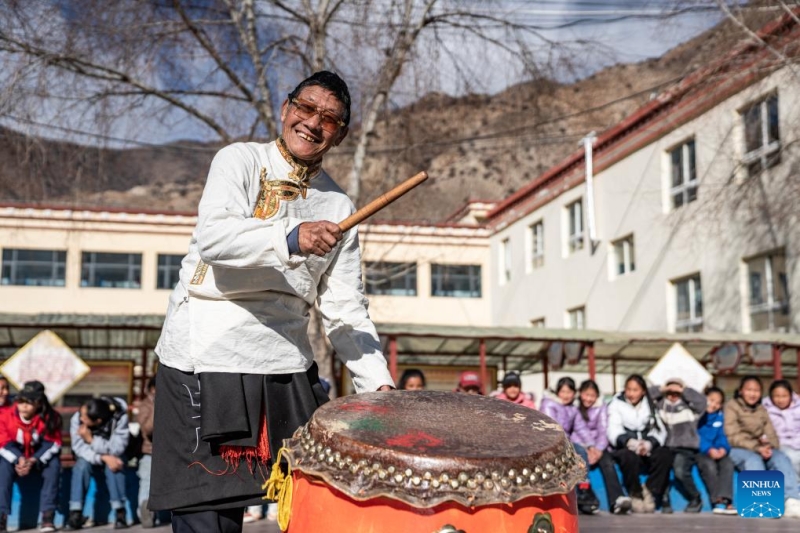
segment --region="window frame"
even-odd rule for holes
[[[473,298],[478,299],[483,297],[482,286],[483,286],[482,275],[482,265],[478,264],[460,264],[430,263],[431,273],[430,296],[437,298]],[[440,288],[444,280],[447,269],[455,269],[457,268],[467,268],[466,278],[469,284],[468,294],[448,294]],[[464,292],[462,291],[452,290],[450,293]],[[463,276],[461,273],[456,276]],[[441,272],[442,268],[446,272]]]
[[[739,111],[742,122],[743,134],[743,149],[742,164],[745,168],[748,177],[753,177],[770,168],[780,163],[781,140],[780,135],[780,109],[778,93],[773,92],[749,103]],[[759,111],[760,133],[761,144],[757,147],[748,151],[747,138],[748,126],[747,122],[749,112],[755,109]],[[770,102],[775,102],[775,111],[777,139],[770,142],[770,120],[773,115],[770,112]]]
[[[586,329],[586,305],[575,307],[567,310],[567,329]],[[573,321],[573,315],[577,318],[581,319],[577,321],[577,325]]]
[[[750,331],[780,331],[776,324],[776,313],[781,313],[790,316],[790,295],[788,289],[788,274],[786,266],[786,257],[785,250],[781,249],[745,259],[745,264],[747,271],[747,312],[750,323]],[[759,278],[758,302],[753,303],[753,274],[760,274],[761,270],[754,272],[750,265],[758,261],[763,262],[764,279]],[[776,298],[779,287],[776,283],[775,268],[774,262],[777,257],[781,257],[783,262],[783,272],[778,274],[778,282],[783,286],[782,290],[784,299],[780,300]],[[754,315],[767,313],[767,321],[768,329],[753,329]],[[766,294],[766,301],[762,299]]]
[[[362,266],[364,278],[364,289],[366,295],[373,296],[417,297],[419,294],[419,266],[417,262],[382,261],[364,261]],[[386,281],[379,284],[368,282],[368,270],[372,265],[386,265],[389,269],[397,267],[400,271],[387,277]],[[378,286],[384,283],[390,283],[394,279],[404,279],[404,289],[388,287],[375,292],[374,287]]]
[[[702,281],[700,272],[671,281],[674,293],[675,311],[675,326],[674,328],[676,332],[702,332],[704,329],[704,312],[702,290]],[[679,319],[680,310],[679,301],[679,285],[687,283],[689,311],[689,319]],[[700,314],[698,317],[698,289],[697,285],[699,285],[699,306]]]
[[[180,280],[180,271],[182,261],[186,255],[163,253],[158,253],[156,263],[156,290],[172,290]],[[170,286],[166,284],[167,276],[172,277],[171,273],[174,271],[170,270],[173,266],[170,259],[175,257],[178,258],[177,270],[175,283]],[[167,258],[167,264],[162,266],[161,261],[162,257]],[[165,282],[162,287],[162,281]]]
[[[81,268],[80,287],[87,289],[142,289],[142,264],[143,254],[134,252],[109,252],[83,251],[81,254]],[[111,285],[98,285],[96,280],[98,265],[115,266],[122,266],[122,262],[118,265],[113,263],[97,263],[96,256],[100,254],[124,256],[128,257],[127,266],[127,279],[122,285],[118,285],[116,281]],[[93,260],[87,263],[87,256],[91,257]],[[135,273],[138,269],[138,281],[136,281]],[[138,257],[138,264],[134,261]]]
[[[695,137],[691,137],[668,151],[670,171],[669,178],[669,190],[671,210],[675,210],[697,200],[697,193],[698,185],[696,155],[697,157],[696,142]],[[675,159],[674,154],[680,154],[680,161],[681,185],[674,185],[675,165]],[[681,197],[681,203],[676,205],[676,197]],[[692,198],[691,193],[694,193]]]
[[[501,240],[498,261],[499,259],[499,266],[498,270],[499,278],[499,282],[500,286],[508,284],[512,278],[511,266],[512,258],[511,241],[510,236]]]
[[[568,254],[571,255],[581,250],[585,247],[585,229],[583,221],[583,198],[580,198],[566,205],[567,215],[567,246]]]
[[[613,260],[612,269],[614,278],[629,275],[635,271],[635,250],[634,235],[630,234],[625,237],[612,241],[613,251],[611,255]],[[619,252],[620,245],[622,248],[622,260],[620,261]],[[622,266],[622,271],[619,270]]]
[[[61,288],[66,286],[67,272],[67,250],[38,249],[34,248],[3,248],[0,257],[0,286],[17,287],[52,287]],[[50,283],[18,283],[17,280],[19,268],[24,265],[31,266],[44,266],[49,265],[50,269]],[[19,259],[19,252],[50,252],[51,258],[49,262],[43,261]],[[6,284],[4,275],[7,265],[9,268],[9,282]],[[12,258],[6,259],[7,252],[11,254]],[[60,267],[63,277],[58,277]],[[25,280],[30,279],[26,277]]]
[[[528,226],[529,235],[530,255],[528,264],[529,268],[529,271],[543,266],[545,261],[545,246],[544,221],[541,219]]]
[[[538,329],[542,329],[546,328],[546,318],[544,317],[538,317],[540,318],[532,319],[530,321],[530,326],[533,328]]]

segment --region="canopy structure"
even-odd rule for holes
[[[413,324],[376,324],[392,373],[396,377],[398,364],[472,365],[481,368],[485,384],[488,366],[496,366],[506,371],[543,372],[547,387],[548,372],[560,369],[586,372],[593,378],[597,373],[626,374],[635,372],[644,373],[675,343],[679,343],[714,374],[752,373],[797,379],[800,360],[800,335],[764,332],[754,333],[712,333],[614,332],[593,330],[425,325]],[[136,378],[144,385],[155,357],[153,351],[158,340],[164,317],[159,315],[35,315],[0,314],[0,359],[8,358],[42,330],[51,329],[85,360],[118,360],[133,361],[142,368]]]
[[[616,332],[591,330],[526,328],[445,326],[406,324],[377,324],[392,371],[396,376],[398,360],[408,364],[472,364],[481,368],[485,384],[487,366],[499,366],[505,371],[543,372],[547,388],[549,371],[561,369],[586,372],[593,378],[599,373],[644,373],[658,361],[674,343],[679,343],[699,361],[718,374],[749,373],[773,375],[776,379],[786,376],[798,378],[797,369],[800,362],[800,335],[767,332],[749,333],[712,333]]]

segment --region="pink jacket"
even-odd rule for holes
[[[537,408],[532,395],[527,394],[521,392],[515,400],[511,400],[502,392],[501,392],[494,396],[496,398],[512,402],[519,405],[533,409]]]
[[[766,409],[776,432],[781,446],[796,449],[800,449],[800,395],[793,393],[791,403],[787,408],[782,410],[774,405],[769,397],[763,399],[762,404]]]

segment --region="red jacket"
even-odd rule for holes
[[[34,458],[43,465],[59,455],[62,444],[61,429],[48,433],[44,422],[40,416],[36,415],[27,423],[23,421],[19,415],[17,407],[0,410],[0,457],[12,463],[16,463],[21,456],[28,458]]]

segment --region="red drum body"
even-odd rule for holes
[[[553,420],[533,410],[501,400],[457,393],[400,392],[370,393],[337,399],[321,407],[306,426],[286,442],[292,473],[291,513],[287,531],[294,533],[570,533],[578,531],[577,508],[574,487],[585,475],[585,468],[560,427]]]

